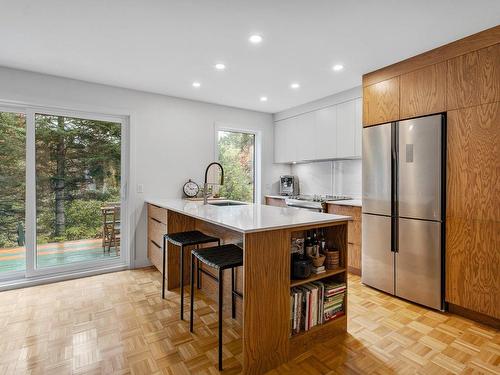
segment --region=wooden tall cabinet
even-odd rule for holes
[[[365,96],[363,100],[363,126],[369,126],[386,122],[439,113],[447,113],[446,249],[445,275],[446,281],[445,299],[449,304],[450,310],[462,313],[471,318],[500,324],[500,88],[500,25],[368,74],[363,76],[363,87]]]
[[[435,64],[414,71],[401,75],[400,88],[400,118],[410,118],[418,116],[442,112],[446,110],[446,79],[447,65],[445,61],[441,63]]]
[[[363,125],[370,125],[394,121],[399,119],[399,77],[395,77],[390,79],[381,81],[363,88]]]

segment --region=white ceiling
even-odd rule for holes
[[[123,87],[267,112],[275,112],[360,85],[362,74],[398,61],[487,28],[500,24],[500,0],[494,0],[272,0],[160,0],[79,0],[0,0],[0,65]],[[247,40],[251,33],[260,33],[264,39],[261,45],[251,45]],[[225,72],[217,72],[212,66],[222,61],[228,66]],[[340,73],[333,72],[330,66],[341,62],[346,68]],[[292,81],[301,82],[300,90],[292,90],[289,86]],[[191,85],[194,80],[201,82],[201,88],[195,89]],[[258,97],[266,95],[269,102],[261,103]]]

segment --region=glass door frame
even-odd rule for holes
[[[214,122],[214,160],[219,161],[218,136],[219,131],[231,132],[238,133],[250,134],[254,136],[254,203],[261,203],[262,196],[261,195],[261,162],[262,138],[261,131],[252,129],[244,128],[240,128],[236,126],[229,125],[217,122]]]
[[[25,214],[25,254],[26,264],[25,271],[17,271],[9,272],[5,275],[0,275],[0,281],[26,279],[57,275],[69,275],[73,273],[102,270],[118,266],[130,266],[130,241],[132,236],[130,235],[128,186],[129,182],[129,151],[130,127],[129,116],[114,115],[41,106],[28,106],[12,104],[4,104],[0,101],[0,111],[24,114],[26,121],[26,181]],[[101,259],[71,263],[64,265],[39,268],[36,265],[37,239],[36,230],[37,225],[36,208],[36,131],[35,118],[36,114],[43,114],[78,118],[92,120],[120,123],[121,129],[121,158],[120,162],[121,176],[121,233],[120,256],[115,258]]]
[[[27,240],[25,237],[25,242],[24,246],[25,252],[25,269],[17,271],[11,271],[0,273],[0,281],[7,280],[15,279],[19,279],[25,277],[27,270],[28,265],[26,261],[28,256],[28,251]],[[7,104],[0,103],[0,112],[8,113],[21,114],[25,116],[25,132],[27,132],[27,112],[25,107]],[[28,187],[26,183],[25,190],[25,199],[24,203],[25,215],[24,226],[25,224],[25,233],[27,236],[27,231],[26,227],[27,223],[27,193]],[[26,159],[27,143],[27,139],[25,139],[25,175],[26,177],[27,166]]]

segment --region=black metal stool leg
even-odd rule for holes
[[[180,306],[180,319],[183,320],[184,304],[184,282],[183,284],[184,278],[184,246],[181,246],[180,249],[180,301],[181,299]]]
[[[223,341],[222,343],[223,338],[222,334],[223,314],[223,270],[219,269],[218,276],[218,314],[218,318],[219,322],[218,327],[218,363],[219,371],[223,371],[222,364],[222,347]]]
[[[200,279],[201,274],[200,267],[200,262],[198,258],[197,261],[197,289],[201,289],[201,277]]]
[[[163,245],[162,268],[163,269],[162,276],[162,299],[166,298],[165,297],[165,269],[166,247],[166,241],[167,237],[168,236],[164,235],[163,240]]]
[[[193,314],[194,308],[194,274],[195,258],[193,254],[191,254],[191,264],[190,285],[190,332],[193,332],[194,318],[194,312]]]
[[[232,319],[235,319],[236,315],[235,314],[235,269],[233,268],[231,268],[231,297],[232,307],[231,305],[232,313]]]

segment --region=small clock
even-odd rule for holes
[[[198,184],[190,179],[189,180],[189,181],[184,184],[183,189],[184,193],[187,197],[192,198],[196,197],[199,191],[199,187]]]

